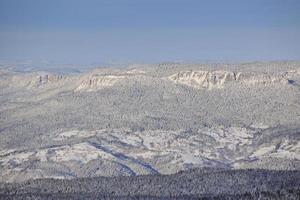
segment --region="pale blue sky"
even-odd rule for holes
[[[46,0],[0,0],[0,60],[30,60],[34,62],[47,61],[66,63],[81,63],[86,64],[98,62],[152,62],[175,61],[236,61],[296,59],[300,59],[300,0],[168,0]]]

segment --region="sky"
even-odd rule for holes
[[[50,62],[76,64],[105,63],[137,63],[172,62],[230,61],[300,60],[300,0],[294,0],[142,0],[0,0],[0,60],[13,61]]]

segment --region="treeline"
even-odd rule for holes
[[[300,171],[280,171],[258,170],[246,170],[197,169],[183,172],[172,175],[151,175],[128,177],[109,177],[86,178],[70,180],[41,179],[37,180],[31,180],[23,183],[13,184],[4,184],[0,185],[0,198],[5,199],[86,199],[152,199],[299,199],[300,195]]]

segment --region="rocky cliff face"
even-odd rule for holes
[[[120,82],[126,80],[138,77],[144,76],[145,72],[141,70],[135,69],[130,69],[125,71],[117,70],[97,69],[81,77],[75,90],[75,92],[90,92],[97,91],[101,89],[111,87]]]
[[[82,78],[79,85],[75,90],[76,91],[96,91],[103,88],[108,87],[110,87],[114,85],[121,80],[125,78],[125,76],[119,75],[90,75]]]
[[[4,78],[1,78],[1,85],[5,85],[9,87],[30,89],[47,87],[62,85],[72,83],[75,92],[90,92],[97,91],[101,89],[111,87],[120,82],[126,80],[130,80],[138,78],[143,80],[143,77],[152,77],[145,71],[136,69],[124,70],[116,70],[98,69],[89,73],[75,76],[62,75],[43,72],[36,72],[24,74],[15,73],[9,73],[9,74],[2,72]],[[198,89],[205,89],[209,90],[214,89],[222,89],[230,84],[234,84],[237,86],[250,86],[248,87],[259,85],[263,86],[274,85],[286,85],[294,82],[293,80],[300,77],[300,69],[289,70],[289,71],[273,73],[271,72],[258,72],[244,71],[240,72],[221,70],[210,71],[202,70],[189,70],[179,71],[170,75],[167,75],[167,79],[172,81],[173,83],[185,85]],[[165,80],[162,76],[161,78]]]
[[[288,84],[288,79],[282,75],[262,73],[261,74],[249,72],[242,72],[220,71],[181,71],[168,77],[172,81],[179,84],[183,84],[189,86],[200,89],[219,89],[223,88],[228,84],[233,83],[247,86],[254,85],[284,84]]]
[[[177,73],[170,76],[169,79],[175,82],[176,83],[182,84],[197,88],[205,88],[209,89],[218,88],[223,88],[225,84],[225,83],[229,82],[234,81],[238,78],[236,74],[232,72],[222,71],[211,71],[213,72],[205,71],[181,71]]]
[[[52,84],[56,84],[65,80],[68,80],[69,78],[65,76],[55,74],[47,73],[30,73],[26,74],[17,74],[12,76],[9,82],[10,82],[9,85],[11,87],[24,87],[28,89],[34,88],[38,88],[47,85]]]

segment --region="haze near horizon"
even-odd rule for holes
[[[234,0],[225,1],[165,0],[161,1],[155,0],[150,1],[124,0],[101,1],[63,0],[43,1],[31,0],[25,1],[9,0],[0,0],[0,61],[28,61],[35,63],[50,62],[80,64],[103,63],[148,63],[170,61],[198,62],[203,61],[243,61],[266,60],[300,60],[300,13],[300,2],[295,0],[238,1]]]

